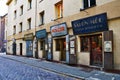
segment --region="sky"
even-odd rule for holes
[[[0,16],[1,16],[5,15],[8,11],[8,8],[6,4],[7,0],[0,0]]]

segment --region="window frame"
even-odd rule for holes
[[[32,0],[28,0],[28,10],[32,9]]]
[[[20,31],[18,32],[22,32],[23,27],[23,23],[21,21],[20,26]]]
[[[13,35],[16,34],[16,25],[14,25],[13,28]]]
[[[62,18],[63,16],[63,1],[61,1],[55,4],[55,11],[56,19]]]
[[[44,11],[43,11],[39,13],[39,20],[40,24],[38,25],[43,25],[44,23],[44,21],[45,17],[44,19],[45,13]]]
[[[80,50],[81,52],[91,52],[91,51],[92,45],[91,47],[92,43],[92,42],[94,38],[94,41],[98,44],[96,45],[102,47],[102,34],[101,33],[99,34],[90,35],[84,36],[79,36],[80,40]],[[82,38],[87,38],[88,40],[87,45],[86,45],[88,49],[87,51],[86,50],[82,50],[83,46],[82,46],[86,40],[83,40],[82,42]],[[99,37],[99,38],[98,39],[98,37]],[[85,48],[86,48],[86,47],[85,46]]]
[[[81,52],[89,52],[90,51],[90,40],[89,39],[90,39],[90,36],[80,36],[80,50]],[[85,40],[85,39],[87,39]],[[86,41],[86,40],[88,40]],[[84,39],[83,38],[84,38]],[[83,40],[82,39],[83,39]],[[88,42],[87,42],[88,41]],[[85,42],[85,43],[84,43]],[[84,46],[84,47],[83,47]],[[85,48],[85,49],[84,49]]]
[[[88,8],[96,6],[96,0],[94,0],[94,2],[94,4],[92,6],[91,2],[93,2],[92,0],[83,0],[83,10]]]
[[[14,14],[14,19],[18,18],[17,17],[17,11],[15,9]]]
[[[28,20],[27,18],[28,24],[28,30],[31,29],[31,21],[32,21],[30,17]]]
[[[23,15],[23,5],[21,5],[20,8],[20,15]]]

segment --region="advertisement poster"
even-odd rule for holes
[[[75,54],[75,49],[74,48],[70,48],[70,52],[71,54]]]
[[[70,47],[74,47],[74,41],[70,41]]]
[[[112,42],[110,41],[105,41],[104,44],[104,51],[107,52],[112,52]]]

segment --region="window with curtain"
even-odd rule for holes
[[[55,3],[55,8],[56,18],[60,18],[63,17],[63,2],[62,1],[58,2],[56,5]]]

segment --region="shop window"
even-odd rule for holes
[[[96,5],[96,0],[83,0],[84,8],[85,9]]]
[[[98,34],[99,35],[86,36],[82,36],[80,37],[81,43],[81,52],[90,52],[91,48],[92,49],[98,48],[96,47],[102,48],[102,35]]]
[[[83,37],[79,38],[81,39],[81,52],[88,52],[89,50],[89,37]]]
[[[55,5],[55,11],[56,17],[57,19],[63,17],[63,2],[61,1],[56,4]]]
[[[60,51],[60,40],[58,39],[56,39],[56,44],[55,42],[56,46],[56,51]]]

